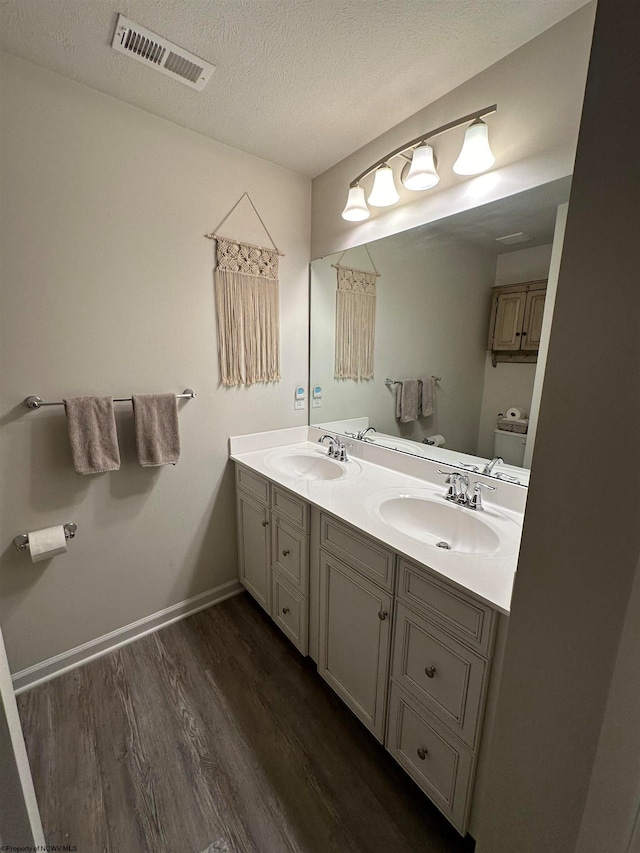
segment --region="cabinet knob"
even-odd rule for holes
[[[515,335],[517,337],[518,337],[522,334],[520,332],[516,332]]]
[[[284,607],[282,610],[283,614],[287,614],[289,612],[290,608],[288,607]]]
[[[523,330],[522,335],[524,338],[527,334],[527,332],[525,331],[524,332]]]
[[[389,612],[381,610],[378,613],[378,618],[382,621],[384,621],[387,617]]]
[[[289,555],[290,551],[289,549],[283,549],[282,553],[285,557]]]
[[[262,520],[262,526],[264,527],[268,526],[269,523],[268,520],[264,520],[263,522]]]
[[[420,760],[425,760],[426,757],[429,751],[425,748],[418,748],[417,750],[417,754]]]
[[[430,666],[425,668],[425,673],[427,677],[432,678],[435,676],[436,672],[436,667],[434,666]]]

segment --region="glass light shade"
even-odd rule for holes
[[[351,221],[362,221],[370,217],[370,212],[366,204],[364,192],[363,188],[359,186],[350,187],[346,205],[342,213],[342,217],[346,220]]]
[[[412,158],[408,172],[402,178],[402,182],[407,189],[415,191],[425,190],[433,187],[439,182],[440,178],[437,173],[436,168],[433,149],[428,145],[424,144],[415,149]]]
[[[462,149],[452,168],[455,173],[461,175],[471,175],[478,174],[487,170],[495,163],[495,158],[490,148],[488,138],[488,127],[481,119],[477,119],[467,128]]]
[[[374,206],[382,207],[391,205],[397,202],[400,198],[395,186],[393,172],[390,166],[385,164],[376,170],[373,188],[368,198],[368,203]]]

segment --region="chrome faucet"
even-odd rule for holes
[[[456,503],[463,506],[468,506],[470,501],[468,492],[469,486],[469,478],[467,474],[458,474],[457,477],[458,478],[459,490],[455,500]]]
[[[325,439],[329,440],[329,444],[328,457],[341,461],[348,461],[347,451],[345,446],[337,436],[336,437],[326,434],[317,439],[319,443],[324,443]]]
[[[439,473],[447,476],[446,483],[449,487],[445,497],[446,500],[462,505],[468,505],[469,501],[468,493],[469,483],[468,475],[457,472],[449,472],[438,470]]]
[[[504,464],[504,458],[497,456],[487,463],[485,465],[481,473],[484,475],[490,475],[497,464],[500,463]]]
[[[329,444],[328,457],[334,457],[336,452],[336,448],[338,444],[338,440],[330,435],[326,434],[318,438],[318,442],[322,444],[328,439],[329,440]]]
[[[463,473],[442,471],[438,469],[438,473],[447,476],[446,482],[448,489],[444,499],[458,505],[466,507],[473,510],[480,511],[484,509],[482,502],[482,489],[486,489],[490,491],[495,491],[496,487],[477,481],[473,485],[473,496],[469,498],[469,476]]]
[[[473,495],[469,503],[469,508],[479,511],[485,510],[482,501],[482,489],[486,489],[490,491],[495,491],[496,487],[484,483],[479,481],[476,481],[473,488]]]
[[[371,431],[376,432],[376,429],[372,426],[366,427],[366,429],[359,431],[355,437],[359,440],[373,441],[373,439],[366,439],[367,433]]]

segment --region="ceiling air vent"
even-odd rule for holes
[[[529,242],[533,240],[533,237],[523,232],[518,232],[516,233],[496,238],[496,242],[500,242],[504,245],[513,245],[525,242]]]
[[[112,43],[113,48],[150,67],[199,91],[203,89],[214,69],[214,66],[198,57],[119,14]]]

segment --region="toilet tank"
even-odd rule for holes
[[[526,434],[510,432],[504,430],[494,429],[494,456],[499,456],[503,458],[506,463],[522,467],[523,465],[526,442],[527,437]]]

